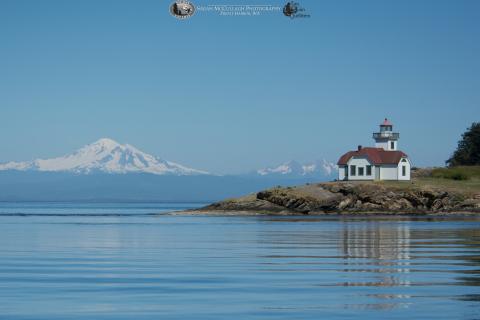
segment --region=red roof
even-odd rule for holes
[[[380,123],[381,126],[393,126],[393,125],[386,117],[381,125]]]
[[[409,157],[401,151],[387,151],[382,148],[365,147],[357,151],[350,151],[341,156],[338,161],[337,165],[346,165],[349,160],[353,157],[367,157],[374,165],[391,164],[398,164],[403,157]]]

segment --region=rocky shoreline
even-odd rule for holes
[[[239,215],[309,215],[332,214],[372,214],[393,215],[416,214],[480,214],[480,192],[457,190],[450,190],[440,187],[435,187],[415,184],[415,182],[406,182],[402,184],[391,184],[379,182],[331,182],[292,187],[277,187],[239,198],[231,199],[211,204],[205,207],[176,214],[206,214]]]

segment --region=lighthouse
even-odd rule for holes
[[[373,138],[375,141],[375,147],[384,149],[386,151],[394,151],[398,150],[398,145],[399,133],[393,132],[393,125],[386,117],[380,125],[380,131],[373,133]]]
[[[410,180],[411,167],[411,163],[408,155],[398,149],[398,145],[399,133],[393,132],[393,125],[387,118],[380,124],[380,131],[372,134],[375,141],[375,147],[363,147],[359,145],[357,150],[349,151],[341,156],[337,163],[339,169],[338,174],[338,180],[352,181],[357,180],[389,180],[406,181]]]

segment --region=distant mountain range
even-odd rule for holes
[[[165,160],[144,152],[128,144],[121,144],[109,138],[102,138],[95,142],[87,145],[70,154],[50,159],[37,159],[32,161],[0,163],[0,171],[12,170],[23,171],[58,172],[67,172],[79,174],[107,173],[112,174],[145,173],[159,175],[187,176],[194,175],[212,175],[208,172],[187,167],[177,163]],[[309,177],[330,177],[337,167],[332,163],[325,160],[303,164],[296,161],[287,162],[277,166],[264,168],[254,171],[253,175],[264,177],[304,178]]]
[[[213,201],[254,192],[277,185],[294,185],[312,182],[332,180],[335,176],[336,169],[335,165],[325,160],[304,164],[293,161],[274,167],[257,170],[247,174],[229,175],[222,176],[191,168],[153,156],[127,144],[121,144],[111,139],[104,138],[61,157],[21,162],[11,162],[0,164],[0,201],[207,201]]]
[[[260,169],[255,172],[260,176],[274,176],[293,177],[297,178],[302,177],[328,177],[333,175],[337,171],[336,165],[323,159],[315,162],[308,163],[302,164],[296,161],[292,161],[282,164],[278,166]]]
[[[87,145],[70,154],[61,157],[49,159],[41,159],[25,162],[9,162],[4,164],[0,164],[0,170],[38,171],[53,172],[70,172],[79,174],[87,174],[99,172],[104,173],[148,173],[160,175],[200,175],[209,174],[208,172],[189,168],[176,163],[164,160],[141,151],[134,147],[128,144],[123,145],[109,138],[102,138],[95,142]]]

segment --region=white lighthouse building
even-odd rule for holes
[[[381,148],[385,150],[393,151],[397,150],[398,141],[399,137],[399,133],[393,133],[393,125],[386,117],[382,124],[380,124],[380,132],[373,133],[373,138],[375,141],[375,148]]]
[[[410,180],[411,163],[407,155],[398,149],[399,133],[393,132],[393,124],[386,118],[380,125],[380,131],[372,134],[375,141],[375,147],[366,147],[358,146],[357,151],[350,151],[341,156],[337,164],[339,167],[339,180]]]

